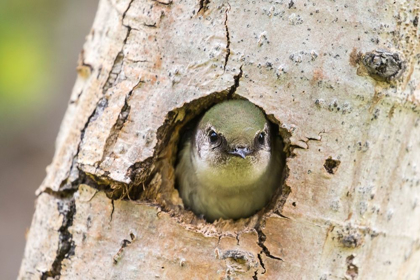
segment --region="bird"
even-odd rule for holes
[[[247,100],[236,99],[224,101],[216,104],[204,113],[192,130],[181,143],[175,173],[177,187],[185,208],[210,222],[220,219],[237,219],[250,217],[264,207],[270,200],[279,186],[284,163],[282,152],[283,145],[280,137],[261,109]]]

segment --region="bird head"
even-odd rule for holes
[[[195,151],[195,158],[197,169],[197,174],[201,179],[213,182],[217,185],[227,187],[252,184],[262,176],[267,169],[270,163],[271,153],[271,135],[270,126],[262,110],[246,100],[230,100],[218,104],[209,109],[203,116],[198,125],[195,134],[193,148]]]

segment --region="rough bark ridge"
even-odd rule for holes
[[[234,278],[279,279],[420,279],[420,130],[420,49],[418,20],[420,5],[417,0],[399,1],[243,1],[101,0],[94,24],[80,57],[77,80],[56,143],[56,153],[38,193],[37,204],[20,272],[19,278],[112,279],[151,279],[157,277],[168,279]],[[210,225],[184,209],[174,185],[173,170],[179,133],[183,126],[211,105],[224,99],[242,97],[261,107],[277,125],[286,145],[287,168],[282,189],[267,208],[251,218],[238,221],[219,221]]]

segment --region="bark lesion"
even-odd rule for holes
[[[242,65],[239,68],[239,72],[238,74],[234,76],[234,82],[233,86],[229,89],[229,91],[227,95],[227,99],[231,99],[233,98],[236,91],[239,87],[240,79],[241,79],[243,74]]]
[[[79,186],[83,184],[88,185],[100,190],[101,189],[88,174],[82,171],[75,166],[72,165],[72,169],[77,169],[77,179],[70,182],[68,178],[66,181],[65,188],[62,188],[56,191],[49,187],[46,188],[41,192],[37,194],[39,196],[44,193],[49,195],[57,199],[57,206],[58,212],[63,218],[62,224],[58,230],[58,246],[55,257],[50,269],[47,271],[43,271],[40,278],[43,280],[50,278],[59,279],[61,275],[62,263],[65,259],[70,259],[75,253],[76,245],[72,234],[69,229],[73,225],[73,221],[76,214],[76,200],[75,196],[78,191]],[[96,193],[92,197],[92,198]]]
[[[197,14],[203,13],[204,14],[209,8],[210,0],[200,0],[199,3],[199,8],[197,12]]]
[[[264,243],[265,243],[267,237],[265,235],[260,227],[259,226],[256,230],[258,234],[258,244],[261,248],[263,250],[259,253],[265,253],[263,254],[270,258],[279,261],[283,261],[283,259],[277,256],[272,255],[269,250]]]
[[[113,261],[114,265],[118,264],[119,261],[122,257],[124,250],[124,248],[128,247],[135,239],[135,235],[132,233],[130,233],[130,240],[126,239],[123,239],[121,243],[121,246],[119,250],[113,257]]]
[[[265,264],[264,263],[261,254],[262,256],[262,250],[259,254],[258,252],[258,259],[263,270],[261,273],[261,274],[265,274],[266,272]],[[254,275],[254,279],[258,279],[257,276],[257,272],[259,271],[256,271]]]
[[[351,279],[352,280],[356,279],[358,276],[359,271],[358,266],[354,264],[355,255],[351,254],[346,259],[347,268],[346,275],[350,277]]]
[[[231,8],[228,2],[228,7],[226,8],[225,15],[225,19],[224,23],[226,34],[226,54],[223,69],[226,70],[226,68],[229,58],[231,52],[230,47],[230,36],[228,24],[228,15]]]
[[[111,154],[114,147],[117,141],[118,137],[119,134],[126,122],[130,113],[131,107],[129,104],[129,100],[131,96],[134,89],[129,92],[125,98],[124,103],[124,104],[121,109],[117,119],[112,128],[106,140],[104,147],[103,155],[101,161],[102,162]]]
[[[105,84],[103,87],[103,93],[105,94],[111,87],[115,85],[116,81],[122,70],[124,59],[124,54],[121,50],[117,55],[113,63],[112,67]]]
[[[74,216],[76,212],[76,206],[74,197],[65,199],[61,199],[57,201],[57,205],[59,213],[63,216],[63,221],[61,226],[58,230],[59,235],[59,239],[58,246],[55,258],[50,269],[50,270],[42,272],[40,279],[45,280],[49,278],[58,279],[61,275],[62,263],[64,259],[67,259],[74,255],[75,251],[75,243],[72,235],[69,230],[73,223]]]
[[[174,2],[171,0],[164,1],[158,0],[151,0],[162,5],[169,6]]]
[[[122,14],[122,20],[123,22],[125,18],[127,14],[127,13],[131,7],[133,2],[134,2],[134,0],[130,0],[130,1],[127,7],[123,13]]]
[[[336,159],[334,159],[330,156],[329,158],[325,160],[324,167],[326,171],[330,174],[335,174],[341,162],[340,160]]]
[[[265,234],[263,232],[261,228],[261,224],[260,224],[254,229],[257,231],[258,237],[257,243],[261,250],[258,254],[257,257],[262,270],[259,274],[264,274],[268,271],[267,270],[266,266],[263,260],[263,255],[273,260],[282,262],[285,261],[281,258],[277,256],[272,255],[269,250],[265,244],[265,242],[267,238]],[[254,274],[253,279],[258,279],[258,269],[257,269]]]

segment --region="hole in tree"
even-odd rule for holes
[[[197,126],[207,111],[215,105],[231,99],[228,92],[213,94],[193,101],[176,110],[169,112],[164,124],[158,129],[156,137],[158,141],[153,157],[132,166],[128,174],[131,178],[133,183],[128,186],[124,186],[131,199],[151,202],[160,205],[163,211],[168,212],[173,216],[180,217],[184,220],[194,224],[204,218],[210,222],[219,218],[209,217],[185,203],[185,197],[179,192],[182,188],[179,181],[175,177],[177,167],[180,162],[179,156],[188,138],[196,132]],[[264,203],[247,215],[232,218],[232,219],[252,217],[257,212],[260,218],[264,213],[279,210],[284,204],[290,189],[283,183],[289,171],[285,165],[286,154],[283,143],[290,137],[286,129],[279,128],[280,122],[271,115],[267,115],[259,108],[265,117],[270,134],[270,141],[275,142],[279,145],[275,150],[276,161],[272,164],[281,166],[272,174],[266,175],[275,181],[274,189]],[[236,145],[237,151],[230,150],[233,154],[231,160],[237,161],[247,157],[255,151],[250,147]],[[254,135],[252,145],[262,145],[266,143],[266,130],[262,136],[260,131]],[[263,191],[261,186],[259,190],[253,192],[258,196]],[[214,143],[218,144],[219,139],[213,138]],[[214,199],[210,193],[207,198]],[[232,99],[236,100],[238,96],[234,95]],[[222,137],[219,141],[227,141]],[[244,193],[250,189],[242,189]]]

